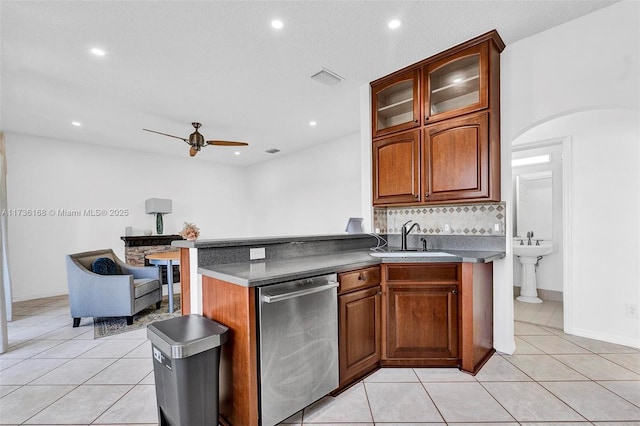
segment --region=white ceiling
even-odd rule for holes
[[[507,45],[613,3],[606,1],[205,1],[0,1],[1,34],[0,127],[2,131],[188,157],[188,146],[179,140],[144,132],[143,127],[187,138],[192,131],[191,121],[200,121],[205,139],[226,139],[250,142],[237,157],[231,147],[206,147],[193,161],[209,161],[234,165],[248,165],[274,158],[264,150],[279,147],[282,155],[359,131],[359,90],[362,85],[489,30],[496,28]],[[326,87],[308,78],[324,67],[346,78],[338,86]],[[95,57],[88,52],[94,46],[108,51],[106,57]],[[276,32],[269,23],[276,17],[284,21],[284,28]],[[386,25],[393,18],[402,20],[402,26],[393,32]],[[73,120],[83,123],[81,127],[71,126]],[[317,127],[309,127],[310,119],[318,122]]]

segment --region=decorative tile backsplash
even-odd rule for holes
[[[419,224],[420,231],[416,230],[412,232],[430,235],[487,235],[504,236],[506,227],[505,208],[505,203],[489,203],[485,204],[476,204],[454,205],[374,208],[374,229],[383,234],[390,234],[399,233],[403,224],[410,220]],[[449,225],[449,231],[445,231],[445,225]],[[496,231],[496,225],[500,229]]]

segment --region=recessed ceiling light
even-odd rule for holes
[[[270,154],[274,154],[280,152],[280,150],[275,148],[272,148],[265,151],[265,152]]]
[[[81,126],[81,123],[77,121],[73,121],[70,123],[74,126],[79,127]]]
[[[395,19],[390,21],[389,20],[388,27],[391,29],[396,29],[400,27],[401,25],[401,21],[399,20]]]
[[[276,29],[282,29],[283,27],[283,21],[282,21],[278,19],[275,19],[271,21],[271,26]]]
[[[98,48],[93,48],[89,51],[93,54],[97,56],[105,56],[106,54],[107,53],[103,50]]]
[[[456,78],[451,81],[454,83],[458,83],[462,81],[462,78]]]
[[[316,126],[317,124],[317,122],[315,121],[310,121],[309,124],[311,126]]]
[[[237,151],[233,153],[235,154],[233,155],[239,156],[241,153],[239,151]]]

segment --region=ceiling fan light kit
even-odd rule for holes
[[[182,140],[190,146],[190,156],[193,157],[201,150],[201,148],[209,145],[222,146],[247,146],[249,143],[232,141],[212,140],[205,141],[204,136],[197,130],[202,126],[201,123],[195,122],[191,123],[195,130],[192,134],[190,134],[188,139],[148,129],[144,129],[142,130]]]

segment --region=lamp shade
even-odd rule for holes
[[[160,213],[164,214],[172,212],[172,200],[168,199],[151,198],[145,201],[145,210],[147,214],[155,214]]]

